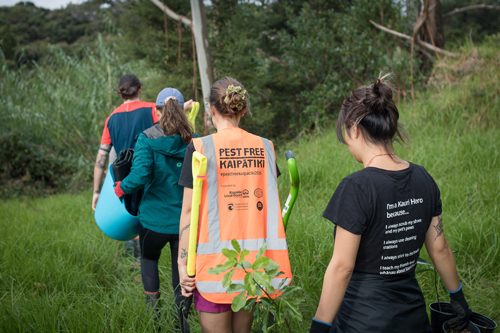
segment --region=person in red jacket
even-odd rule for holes
[[[141,101],[139,98],[141,91],[142,85],[138,78],[132,74],[128,74],[121,77],[118,84],[118,93],[124,102],[111,113],[106,119],[101,138],[101,142],[98,150],[94,169],[92,207],[95,210],[99,196],[105,170],[108,158],[112,149],[117,154],[112,154],[109,162],[112,163],[114,158],[122,151],[130,148],[134,148],[138,135],[158,121],[158,117],[155,107],[155,103]],[[133,252],[134,257],[140,258],[140,249],[138,239],[127,242],[128,251]]]

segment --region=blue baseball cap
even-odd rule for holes
[[[163,107],[167,98],[172,97],[176,99],[178,103],[182,106],[184,105],[184,98],[181,92],[175,88],[167,87],[160,91],[160,92],[157,97],[156,102],[156,106],[161,108],[162,107]]]

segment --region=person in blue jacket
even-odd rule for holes
[[[119,197],[144,188],[144,193],[139,208],[139,239],[142,253],[141,264],[141,272],[147,306],[154,311],[156,317],[159,316],[158,302],[160,297],[158,263],[163,247],[169,242],[171,253],[172,281],[175,297],[175,303],[179,307],[182,300],[177,263],[179,222],[183,197],[183,188],[178,183],[183,163],[186,148],[192,137],[192,129],[183,109],[184,100],[183,96],[176,88],[165,88],[159,94],[156,101],[156,107],[160,121],[144,131],[139,135],[135,148],[131,172],[125,179],[115,184],[115,192]]]

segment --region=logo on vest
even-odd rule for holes
[[[249,191],[246,189],[242,189],[244,190],[231,191],[231,190],[224,194],[224,198],[249,198]]]
[[[257,187],[254,191],[254,195],[258,198],[261,198],[263,195],[264,194],[262,189],[258,188]]]
[[[256,206],[259,211],[263,211],[262,210],[264,206],[262,202],[260,201],[258,201],[256,205]]]
[[[228,203],[227,206],[228,211],[235,211],[248,210],[248,203]]]

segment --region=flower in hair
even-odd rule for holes
[[[247,91],[240,86],[236,86],[231,84],[226,88],[225,94],[226,92],[226,95],[223,100],[225,104],[229,105],[232,101],[232,96],[234,95],[238,96],[237,101],[232,107],[234,107],[238,110],[242,110],[245,106],[245,101],[247,97]]]

